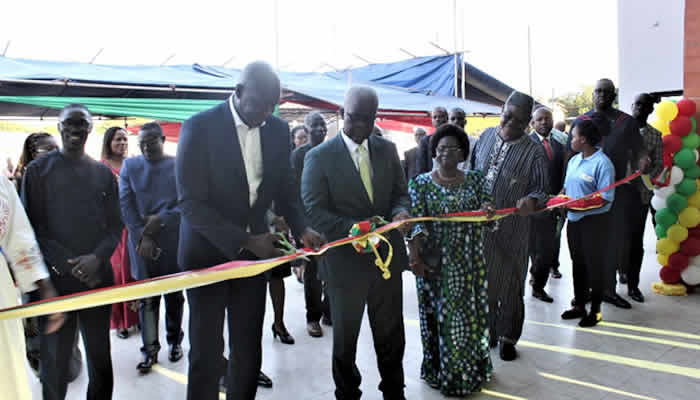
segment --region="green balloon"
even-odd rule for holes
[[[697,185],[695,180],[685,178],[681,183],[676,186],[676,194],[680,194],[685,196],[689,196],[697,191]],[[670,200],[670,195],[669,198]]]
[[[700,178],[700,166],[696,165],[693,166],[685,171],[684,172],[684,177],[687,178],[692,179],[696,179]]]
[[[667,235],[667,227],[660,224],[657,224],[655,228],[655,231],[658,239],[661,239],[666,237]]]
[[[684,170],[690,168],[696,164],[695,155],[693,151],[689,149],[684,148],[679,151],[675,154],[674,159],[673,165],[677,166]]]
[[[692,124],[691,134],[692,133],[696,133],[696,129],[697,125],[696,121],[694,117],[691,117],[689,118]]]
[[[682,142],[683,148],[693,150],[700,146],[700,136],[697,135],[697,133],[693,132],[688,135],[687,136],[682,138]]]
[[[686,198],[682,195],[678,193],[674,193],[668,197],[667,202],[667,207],[672,210],[676,214],[680,214],[681,211],[685,209],[688,205]],[[683,182],[680,183],[683,184]]]
[[[654,219],[660,225],[664,226],[666,229],[677,221],[678,217],[674,212],[667,207],[662,209],[657,212]]]

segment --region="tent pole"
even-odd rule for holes
[[[458,91],[459,87],[458,80],[458,51],[457,46],[458,48],[457,37],[457,9],[456,0],[453,0],[453,25],[454,47],[454,96],[459,97]]]

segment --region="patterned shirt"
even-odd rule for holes
[[[639,130],[643,140],[643,146],[647,151],[651,161],[648,175],[653,178],[654,178],[660,174],[663,168],[663,146],[662,135],[659,131],[648,124],[647,124]],[[641,178],[637,178],[635,182],[641,194],[642,203],[646,205],[649,204],[654,193],[646,187]]]

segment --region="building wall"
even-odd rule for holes
[[[700,1],[696,0],[687,0],[685,8],[685,46],[684,75],[684,95],[696,101],[700,101]]]
[[[635,95],[641,92],[656,92],[682,90],[684,81],[684,27],[686,35],[689,29],[697,33],[696,59],[694,59],[698,91],[700,97],[700,26],[684,23],[686,8],[695,15],[700,14],[700,1],[696,0],[685,0],[618,0],[618,43],[619,65],[619,107],[624,111],[629,112]]]

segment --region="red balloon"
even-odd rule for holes
[[[683,115],[679,115],[672,121],[671,121],[669,125],[671,133],[676,136],[680,136],[683,137],[688,135],[692,130],[692,123],[689,118]]]
[[[680,281],[681,277],[680,275],[680,271],[676,269],[668,267],[662,267],[659,274],[662,281],[667,284],[674,284]]]
[[[668,268],[672,268],[678,270],[679,272],[683,270],[688,267],[689,260],[688,256],[680,252],[676,252],[669,257],[668,262]],[[683,245],[687,240],[682,243]]]
[[[686,240],[681,243],[680,250],[681,253],[689,257],[692,257],[700,255],[700,238],[694,237],[689,236]]]
[[[692,117],[696,112],[696,106],[695,102],[689,99],[685,98],[680,100],[676,104],[678,111],[679,115],[682,115],[688,117]]]
[[[662,138],[663,144],[663,149],[664,153],[669,154],[674,154],[679,151],[682,147],[682,141],[679,136],[671,135],[667,135]]]
[[[700,238],[700,225],[694,228],[688,229],[688,234],[689,238]]]

